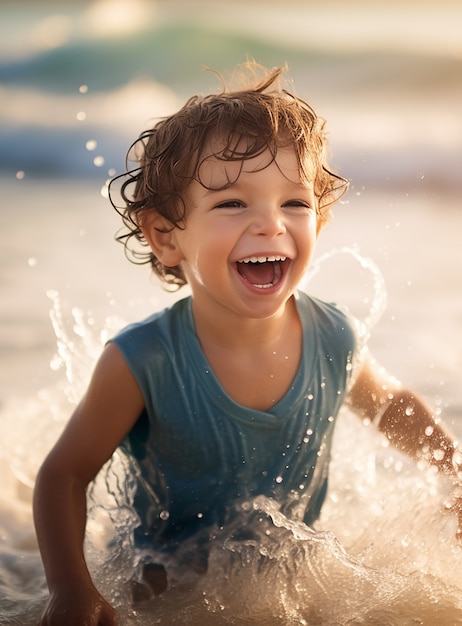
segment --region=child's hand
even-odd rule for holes
[[[38,626],[117,626],[118,622],[117,613],[96,590],[96,589],[87,588],[82,590],[74,589],[64,592],[52,592],[43,613]]]

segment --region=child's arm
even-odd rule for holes
[[[444,423],[435,415],[427,404],[413,392],[404,388],[369,357],[363,364],[349,397],[352,407],[361,415],[370,419],[387,438],[393,446],[417,460],[424,460],[435,467],[457,485],[462,484],[462,459],[457,440]],[[459,527],[458,534],[462,535],[462,506],[456,504],[455,508],[459,515]]]
[[[77,408],[62,435],[44,462],[38,474],[34,495],[34,515],[36,530],[50,593],[50,597],[41,621],[41,625],[54,626],[112,626],[117,623],[116,613],[100,595],[94,586],[85,562],[83,547],[86,521],[86,487],[95,476],[140,415],[144,402],[138,386],[117,347],[111,343],[104,351],[97,365],[87,392]]]

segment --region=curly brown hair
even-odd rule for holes
[[[143,216],[154,211],[166,218],[172,228],[185,228],[186,208],[183,198],[184,192],[193,179],[200,181],[200,167],[210,157],[225,161],[247,161],[268,150],[274,160],[278,149],[290,146],[296,151],[301,179],[313,181],[318,204],[318,213],[323,222],[329,219],[331,205],[337,201],[348,188],[348,181],[329,170],[327,163],[324,122],[305,101],[280,86],[280,78],[286,68],[266,69],[254,63],[247,63],[243,72],[252,77],[253,85],[228,92],[222,76],[222,91],[216,94],[192,96],[177,113],[162,119],[152,128],[142,133],[128,150],[127,161],[134,152],[139,166],[113,179],[109,186],[109,197],[112,205],[122,217],[126,230],[115,238],[124,244],[127,255],[133,262],[150,264],[167,288],[178,288],[187,283],[181,267],[165,267],[148,247],[140,227]],[[220,151],[210,155],[210,146],[217,143],[219,139]],[[115,200],[117,192],[123,201],[118,205]],[[131,245],[138,242],[142,248]]]

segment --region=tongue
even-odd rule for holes
[[[274,283],[278,273],[275,269],[279,269],[276,263],[270,262],[266,262],[264,263],[238,263],[237,266],[239,272],[249,283],[256,285],[265,285]]]

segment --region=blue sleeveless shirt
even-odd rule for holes
[[[158,547],[173,545],[209,526],[222,526],[231,519],[238,505],[261,494],[277,500],[285,514],[310,524],[318,517],[326,493],[328,465],[335,420],[348,387],[356,342],[352,321],[335,306],[298,292],[296,300],[303,331],[303,350],[300,365],[291,386],[283,398],[268,411],[250,409],[236,403],[226,394],[207,361],[196,335],[190,297],[179,301],[171,307],[123,330],[111,341],[120,349],[144,396],[146,408],[121,446],[133,462],[138,482],[138,490],[134,504],[142,523],[136,532],[138,542]]]

